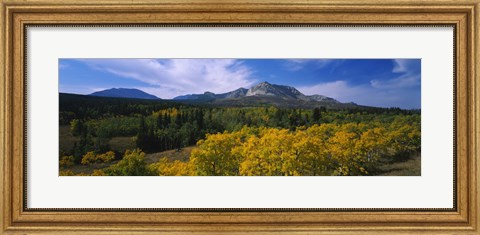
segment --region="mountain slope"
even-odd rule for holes
[[[243,97],[247,94],[248,90],[248,89],[243,88],[239,88],[239,89],[229,92],[217,95],[217,98],[238,98]]]
[[[304,107],[302,108],[315,107],[344,108],[354,108],[359,106],[353,103],[342,103],[330,97],[319,95],[314,95],[308,96],[303,94],[295,88],[290,86],[271,84],[267,82],[262,82],[248,89],[242,88],[229,92],[221,94],[215,94],[210,92],[206,92],[203,94],[192,94],[175,97],[174,100],[186,102],[202,103],[206,103],[214,105],[227,106],[258,106],[273,105],[283,107]]]
[[[357,108],[361,107],[353,103],[330,102],[295,99],[286,99],[273,96],[246,96],[246,97],[230,99],[217,99],[209,101],[208,104],[213,105],[227,107],[260,107],[273,105],[273,106],[285,108],[310,108],[325,107],[331,109],[344,109]]]
[[[219,94],[215,94],[211,92],[208,92],[208,91],[203,94],[191,94],[174,97],[173,100],[207,100],[218,99],[233,98],[237,98],[244,97],[249,89],[241,88],[238,89],[230,92]]]
[[[206,92],[203,94],[193,94],[178,96],[173,99],[176,100],[202,100],[225,99],[240,98],[256,96],[259,97],[274,97],[282,99],[291,100],[315,101],[322,102],[341,103],[336,100],[332,98],[321,95],[317,95],[307,96],[303,94],[295,88],[290,86],[271,84],[267,82],[263,82],[254,86],[249,89],[242,88],[229,92],[221,94],[215,94],[210,92]]]
[[[246,96],[272,96],[281,98],[286,99],[290,99],[309,100],[304,95],[295,88],[293,87],[288,86],[271,84],[267,82],[262,82],[251,88],[250,88],[246,94]]]
[[[90,94],[90,96],[110,97],[125,98],[148,99],[159,99],[159,98],[153,95],[147,93],[138,89],[117,88],[110,88],[112,89],[108,89],[96,92]]]

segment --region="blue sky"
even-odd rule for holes
[[[383,107],[420,108],[421,92],[421,59],[416,59],[59,59],[59,86],[60,92],[80,94],[88,94],[101,90],[112,88],[136,88],[164,99],[170,99],[179,95],[203,93],[207,91],[218,93],[225,93],[242,87],[249,88],[260,82],[266,81],[273,84],[293,86],[306,95],[320,94],[334,98],[342,102],[353,102],[364,105]]]

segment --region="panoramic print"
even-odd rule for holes
[[[59,176],[419,176],[421,167],[421,59],[59,59]]]

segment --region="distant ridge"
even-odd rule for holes
[[[361,107],[354,103],[343,103],[338,101],[333,98],[321,95],[310,95],[308,96],[303,94],[295,88],[290,86],[271,84],[265,81],[258,84],[250,88],[251,89],[240,88],[230,92],[219,94],[215,94],[208,91],[202,94],[189,94],[176,97],[172,100],[187,103],[202,103],[210,105],[243,107],[244,106],[264,106],[273,105],[279,107],[304,108],[325,107],[335,109],[343,109],[356,108]]]
[[[262,82],[250,88],[251,89],[240,88],[236,90],[229,92],[221,94],[216,94],[207,91],[203,94],[193,94],[178,96],[172,99],[177,100],[206,100],[225,99],[229,99],[251,97],[272,97],[287,100],[295,100],[308,101],[319,102],[340,103],[340,102],[332,98],[321,95],[315,95],[307,96],[303,94],[295,88],[290,86],[271,84],[267,82]]]
[[[173,98],[175,100],[211,100],[215,99],[234,98],[238,98],[243,97],[247,94],[248,90],[248,89],[243,88],[239,88],[239,89],[230,92],[219,94],[215,94],[211,92],[206,91],[205,93],[201,94],[191,94],[178,96]]]
[[[90,96],[110,97],[123,98],[127,98],[146,99],[161,99],[153,95],[147,93],[138,89],[122,88],[110,88],[112,89],[108,89],[91,93]]]
[[[248,89],[241,88],[225,93],[217,94],[207,91],[202,94],[189,94],[175,97],[172,101],[190,104],[198,104],[228,107],[243,107],[247,106],[252,107],[273,105],[279,107],[302,108],[307,108],[324,107],[334,109],[344,109],[359,108],[363,107],[352,102],[348,103],[342,103],[333,98],[321,95],[304,95],[294,87],[282,85],[271,84],[267,82],[262,82]],[[138,89],[120,88],[112,88],[92,93],[88,96],[106,97],[115,98],[128,98],[154,100],[161,100],[161,99]]]

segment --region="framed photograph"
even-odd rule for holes
[[[304,234],[337,233],[479,233],[478,114],[479,0],[406,2],[402,1],[274,1],[270,2],[240,1],[217,2],[209,1],[70,1],[12,1],[1,2],[2,51],[1,126],[1,233],[155,234],[160,233],[295,233]]]

